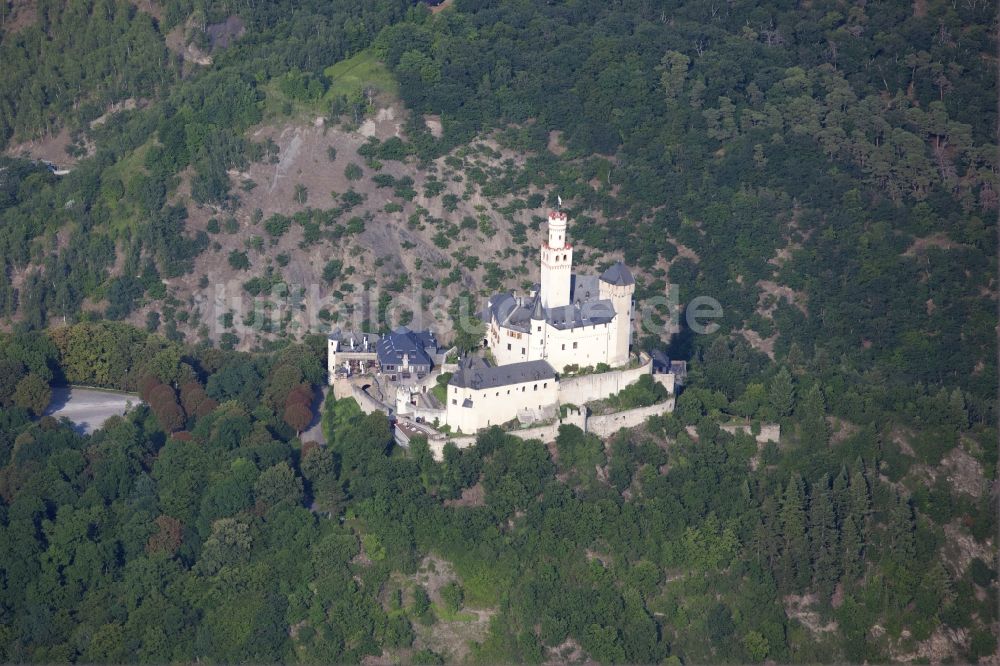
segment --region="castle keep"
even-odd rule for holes
[[[540,248],[540,281],[528,295],[520,297],[509,291],[490,297],[486,314],[487,324],[486,343],[499,365],[528,361],[545,360],[559,373],[569,366],[583,367],[604,364],[614,368],[629,363],[635,280],[626,266],[619,261],[599,276],[577,274],[572,272],[573,248],[567,241],[567,216],[563,211],[549,213],[547,238]]]

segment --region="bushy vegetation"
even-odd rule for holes
[[[138,389],[149,404],[85,437],[48,418],[33,422],[22,407],[0,403],[0,573],[0,606],[6,618],[0,640],[0,657],[20,661],[356,661],[413,642],[413,625],[448,621],[461,607],[491,606],[498,612],[486,640],[472,649],[477,661],[537,661],[570,637],[602,662],[884,661],[897,643],[925,639],[940,622],[975,634],[963,657],[973,658],[994,646],[985,623],[994,621],[995,566],[978,559],[963,571],[939,559],[943,530],[877,470],[886,468],[870,428],[860,431],[836,448],[803,447],[777,465],[751,465],[758,450],[750,434],[729,435],[703,415],[659,417],[645,431],[623,432],[606,443],[570,425],[559,428],[556,463],[545,446],[490,429],[465,451],[446,445],[442,462],[433,461],[426,441],[417,437],[408,451],[396,451],[384,413],[363,414],[354,400],[326,399],[322,421],[327,444],[301,443],[287,408],[305,402],[322,375],[322,339],[264,356],[179,347],[116,323],[93,328],[71,327],[49,343],[39,336],[3,339],[9,357],[39,377],[76,376],[88,365],[77,337],[105,337],[126,352],[128,376],[142,373]],[[437,609],[419,585],[404,607],[379,599],[391,572],[411,574],[429,552],[452,562],[461,581],[442,586]],[[786,615],[787,599],[808,594],[837,628],[819,638]],[[942,518],[964,510],[985,522],[973,529],[984,536],[996,528],[986,507],[946,508]],[[481,506],[447,506],[475,484],[485,493]],[[808,413],[787,422],[804,428]]]

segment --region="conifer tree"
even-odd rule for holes
[[[812,489],[810,505],[810,525],[809,529],[810,551],[813,568],[813,580],[822,598],[827,599],[832,595],[834,587],[840,576],[840,566],[839,535],[837,531],[835,512],[830,490],[829,477],[825,475]]]
[[[770,383],[769,398],[770,405],[779,419],[790,414],[793,410],[795,403],[795,394],[791,376],[786,367],[782,367],[775,376]]]
[[[846,466],[842,466],[836,478],[834,479],[831,497],[838,527],[842,529],[849,513],[850,503],[850,485],[849,478]]]
[[[862,555],[863,551],[863,543],[862,534],[857,517],[850,514],[844,522],[842,528],[842,562],[843,580],[847,586],[860,579],[864,572]]]
[[[818,384],[814,384],[806,393],[804,398],[797,411],[801,425],[801,435],[803,443],[810,447],[822,447],[827,445],[829,433],[825,417],[825,408],[823,396]]]
[[[914,523],[914,516],[910,502],[897,493],[895,500],[890,509],[888,519],[888,527],[889,547],[894,557],[903,562],[911,561],[915,554]]]
[[[801,591],[809,584],[810,568],[806,524],[807,511],[805,490],[802,478],[795,474],[790,478],[782,499],[780,518],[781,522],[782,550],[778,577],[786,591]]]
[[[951,393],[948,399],[947,408],[947,417],[950,425],[962,429],[966,429],[969,423],[965,399],[961,389],[955,388]]]
[[[849,513],[855,520],[861,539],[862,551],[867,542],[869,531],[869,520],[871,508],[871,496],[863,461],[859,458],[855,463],[849,479],[850,489],[850,504]]]

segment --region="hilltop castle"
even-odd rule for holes
[[[335,332],[329,336],[329,368],[331,385],[338,378],[347,383],[353,374],[373,374],[395,385],[395,405],[386,405],[381,381],[368,387],[342,385],[341,392],[355,396],[365,409],[379,409],[381,404],[416,433],[427,424],[450,427],[451,433],[470,435],[483,428],[517,422],[523,425],[557,422],[560,406],[577,406],[572,412],[586,424],[585,404],[610,397],[650,374],[672,394],[675,376],[666,365],[656,371],[649,355],[638,355],[636,364],[630,352],[634,306],[635,280],[626,266],[619,261],[598,276],[573,273],[573,246],[567,242],[567,216],[562,210],[549,213],[547,235],[540,247],[540,280],[525,296],[506,291],[490,298],[481,314],[486,327],[483,343],[492,352],[492,362],[472,355],[454,365],[446,362],[447,353],[430,332],[414,332],[402,327],[383,337]],[[437,369],[452,371],[446,385],[440,385]],[[669,411],[674,405],[672,399],[652,409]],[[429,427],[424,432],[444,436]]]
[[[498,365],[541,360],[547,361],[557,372],[567,368],[605,365],[619,367],[629,362],[635,280],[628,268],[619,261],[599,276],[573,274],[573,247],[567,241],[567,214],[558,210],[548,215],[548,234],[540,249],[540,281],[528,296],[519,298],[511,292],[498,294],[490,298],[486,314],[487,326],[486,343]]]
[[[649,366],[632,371],[620,372],[613,370],[629,364],[635,281],[629,269],[619,261],[599,276],[573,273],[573,246],[567,242],[567,215],[562,210],[549,213],[547,235],[540,248],[540,280],[527,296],[520,297],[509,291],[492,296],[482,316],[487,326],[484,343],[491,351],[496,364],[492,366],[478,358],[465,359],[447,385],[446,424],[464,434],[517,419],[525,423],[552,418],[561,404],[605,398],[650,372]],[[603,374],[581,379],[571,390],[558,374],[588,367]],[[406,408],[406,398],[399,406]]]

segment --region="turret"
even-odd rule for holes
[[[602,300],[611,300],[616,316],[612,326],[611,337],[609,341],[609,364],[613,366],[623,365],[628,363],[632,330],[632,323],[633,297],[635,289],[635,280],[628,268],[620,260],[602,274],[599,281],[599,295]]]
[[[548,236],[541,248],[541,276],[540,276],[542,304],[547,309],[569,305],[570,295],[572,264],[572,246],[568,244],[566,233],[568,219],[566,213],[561,211],[552,211],[548,217]]]
[[[530,318],[529,324],[530,328],[529,334],[528,357],[526,360],[539,360],[545,358],[545,313],[540,297],[536,297]]]
[[[559,211],[551,211],[548,217],[548,246],[553,249],[563,249],[566,245],[566,232],[568,219],[566,213]]]

